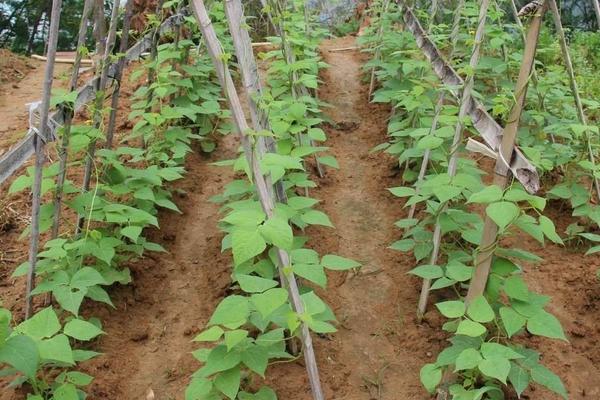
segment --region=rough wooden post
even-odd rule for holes
[[[68,107],[63,107],[64,121],[62,131],[62,139],[59,154],[60,159],[56,187],[54,195],[54,204],[53,223],[51,233],[51,238],[56,238],[59,232],[64,184],[66,177],[68,157],[68,150],[72,121],[74,114],[74,110]],[[83,54],[82,49],[85,45],[88,29],[88,25],[93,9],[93,0],[85,0],[79,28],[75,59],[69,85],[69,91],[71,92],[77,89],[77,85],[79,76],[79,71]]]
[[[31,292],[35,284],[35,270],[39,245],[39,215],[41,203],[41,191],[42,175],[45,158],[45,142],[48,137],[49,110],[54,69],[54,63],[56,55],[62,0],[53,0],[52,7],[48,41],[47,61],[45,71],[42,100],[39,111],[40,115],[40,124],[38,129],[38,133],[35,138],[35,149],[36,153],[34,179],[32,190],[32,196],[31,233],[29,253],[29,264],[27,276],[26,291],[25,318],[27,319],[31,316],[32,310],[32,301]]]
[[[119,47],[119,51],[123,56],[120,57],[117,63],[115,74],[113,79],[116,85],[111,98],[111,105],[106,134],[106,148],[111,149],[113,144],[114,134],[116,124],[116,120],[120,94],[121,84],[123,73],[126,63],[124,54],[127,52],[129,39],[130,23],[133,11],[133,1],[129,0],[126,4],[121,37]]]
[[[390,0],[383,0],[382,9],[379,16],[379,25],[378,29],[375,43],[377,47],[374,57],[375,60],[379,60],[381,56],[381,49],[382,41],[384,30],[384,17],[388,10],[390,4]],[[373,92],[375,87],[375,72],[376,68],[372,66],[370,73],[370,79],[368,96],[368,100],[371,101]]]
[[[584,112],[576,79],[563,27],[559,10],[555,0],[549,0],[549,6],[552,12],[561,50],[569,79],[571,90],[573,95],[579,121],[583,125],[587,125],[587,120]],[[596,163],[595,157],[590,138],[589,132],[585,131],[585,136],[587,144],[588,154],[589,160],[594,166]],[[593,184],[596,190],[597,198],[600,202],[600,181],[595,177]]]
[[[470,74],[466,79],[463,88],[459,111],[458,120],[456,126],[447,173],[451,177],[455,177],[457,168],[459,148],[463,140],[464,120],[468,113],[469,102],[474,84],[474,75]],[[479,20],[470,61],[470,70],[475,71],[479,62],[481,45],[483,41],[487,16],[487,12],[489,5],[489,0],[482,0],[480,5]],[[421,319],[426,310],[431,284],[431,279],[424,279],[419,299],[417,317]],[[430,260],[430,264],[436,264],[438,259],[441,242],[441,226],[438,220],[434,229],[433,240],[433,248]],[[446,204],[440,206],[440,213],[442,213],[448,208]]]
[[[241,140],[243,149],[252,173],[257,190],[260,203],[268,218],[272,218],[274,206],[273,200],[269,195],[265,180],[260,169],[259,161],[255,155],[249,138],[246,134],[249,128],[236,90],[228,68],[222,61],[222,49],[202,0],[192,0],[192,7],[199,22],[201,32],[224,92],[227,98],[234,122]],[[301,335],[304,351],[304,358],[314,400],[324,400],[315,354],[309,329],[306,323],[301,324]],[[304,313],[304,308],[296,281],[292,271],[284,274],[287,280],[288,290],[290,294],[293,309],[299,314]],[[277,249],[278,263],[282,268],[287,268],[291,264],[289,256],[284,250]]]
[[[597,21],[597,27],[600,32],[600,0],[591,0],[594,8]]]
[[[504,131],[501,145],[495,167],[493,184],[505,189],[510,175],[509,167],[504,160],[511,160],[513,154],[517,136],[517,132],[526,97],[530,75],[534,64],[537,47],[543,16],[547,9],[547,1],[536,13],[532,20],[528,33],[521,67],[515,91],[516,102],[513,107]],[[498,227],[489,216],[486,216],[482,238],[476,260],[474,274],[470,284],[466,299],[467,304],[474,299],[483,294],[487,283],[498,232]]]

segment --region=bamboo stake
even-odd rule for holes
[[[474,77],[471,73],[466,79],[463,88],[459,111],[458,120],[455,130],[450,159],[447,172],[450,177],[454,177],[456,173],[458,161],[459,149],[463,139],[464,121],[468,113],[469,102],[474,84]],[[480,7],[478,27],[477,28],[471,58],[469,63],[471,71],[475,71],[479,62],[481,45],[483,41],[487,16],[487,12],[489,5],[489,0],[482,0]],[[424,279],[423,282],[418,305],[417,316],[420,321],[426,310],[431,284],[431,279]],[[434,229],[433,240],[433,248],[430,261],[430,264],[434,265],[438,262],[439,251],[441,243],[441,225],[438,220]],[[440,214],[444,212],[447,208],[447,203],[440,206]]]
[[[561,20],[560,12],[555,0],[549,0],[549,6],[552,12],[555,25],[558,36],[563,58],[565,64],[569,79],[571,90],[573,94],[575,106],[577,110],[578,118],[581,124],[587,126],[587,120],[583,108],[571,58]],[[594,153],[592,147],[589,133],[586,131],[585,136],[589,159],[591,163],[595,166],[596,162]],[[594,178],[594,186],[596,190],[597,198],[600,201],[600,183],[597,178]]]
[[[36,154],[34,178],[32,193],[31,235],[29,253],[29,265],[27,275],[26,291],[25,318],[27,319],[31,316],[32,310],[32,300],[31,293],[35,284],[35,272],[39,243],[39,223],[41,200],[41,191],[42,175],[45,158],[45,143],[49,131],[48,127],[51,90],[53,81],[54,65],[54,60],[56,55],[62,0],[53,0],[52,7],[48,41],[48,49],[47,54],[48,60],[45,67],[42,101],[40,107],[40,120],[39,131],[35,138],[35,146]]]
[[[117,62],[115,73],[113,78],[116,85],[111,98],[111,106],[107,128],[106,137],[106,148],[111,149],[113,144],[114,133],[116,125],[117,110],[119,103],[121,84],[124,69],[126,61],[124,55],[127,52],[129,39],[130,22],[133,11],[133,1],[129,0],[126,4],[122,31],[119,48],[119,53],[122,55]]]
[[[267,187],[259,165],[259,161],[255,156],[250,139],[246,134],[249,128],[247,124],[243,110],[228,68],[222,61],[223,52],[202,0],[192,0],[192,7],[197,17],[204,40],[222,86],[227,98],[234,122],[237,128],[248,163],[251,168],[259,199],[268,219],[272,217],[274,208],[273,199],[269,196]],[[304,358],[314,400],[324,400],[315,354],[309,329],[306,323],[301,324],[301,334],[304,350]],[[301,314],[305,311],[294,275],[290,272],[285,273],[293,307],[296,313]],[[291,264],[288,253],[281,249],[277,249],[278,261],[281,267],[287,268]]]
[[[62,199],[67,168],[68,156],[68,149],[71,131],[72,121],[74,114],[74,110],[69,107],[63,107],[63,111],[65,118],[63,125],[62,141],[59,153],[60,162],[59,163],[59,170],[54,197],[54,204],[53,223],[51,233],[51,238],[54,239],[58,237],[60,223]],[[93,0],[85,0],[79,28],[76,51],[71,78],[69,84],[69,91],[71,92],[77,89],[80,65],[82,60],[82,49],[85,45],[88,28],[88,24],[93,10]]]
[[[457,46],[459,29],[460,27],[460,21],[462,14],[462,10],[464,6],[464,0],[460,0],[455,11],[455,15],[450,36],[451,46],[449,60],[452,60]],[[435,108],[435,112],[431,128],[429,132],[429,136],[433,134],[437,128],[438,121],[445,101],[446,92],[442,92],[439,97]],[[429,162],[431,151],[429,148],[424,153],[417,181],[417,187],[416,192],[419,193],[419,185],[423,180],[425,176]],[[411,206],[407,219],[412,219],[416,211],[416,203]],[[430,33],[434,24],[430,24],[429,33]]]
[[[548,3],[546,1],[533,18],[528,33],[521,67],[515,91],[516,102],[511,112],[503,134],[501,145],[495,167],[493,184],[504,189],[508,183],[510,174],[504,160],[511,160],[514,150],[517,136],[517,132],[526,97],[530,75],[534,64],[537,47],[543,16],[546,12]],[[498,226],[486,215],[482,238],[478,254],[476,258],[475,271],[469,287],[466,299],[467,304],[479,296],[483,294],[487,283],[498,232]]]
[[[384,17],[387,13],[391,0],[384,0],[383,9],[379,17],[379,25],[376,38],[376,44],[377,48],[376,50],[374,59],[378,61],[381,56],[381,49],[384,30]],[[375,86],[375,67],[372,67],[370,73],[370,80],[369,87],[368,100],[371,101],[373,93]]]
[[[599,31],[600,29],[600,1],[598,0],[591,0],[594,8],[597,21],[597,27]]]
[[[103,114],[102,110],[108,78],[108,73],[110,65],[110,58],[116,39],[116,31],[118,23],[118,17],[120,0],[114,0],[108,35],[104,49],[104,54],[97,70],[97,75],[99,74],[98,86],[96,92],[96,98],[93,119],[95,129],[100,129],[103,122]],[[87,151],[82,188],[83,193],[88,192],[90,186],[92,171],[94,167],[94,162],[96,146],[96,140],[92,140],[88,147]],[[75,233],[78,234],[83,229],[84,215],[79,215]]]

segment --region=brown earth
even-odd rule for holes
[[[315,336],[315,346],[326,396],[330,400],[380,400],[429,399],[419,383],[419,369],[425,362],[431,362],[444,343],[445,334],[440,330],[442,320],[435,311],[429,311],[423,323],[417,324],[414,317],[420,281],[406,274],[413,266],[412,256],[386,249],[401,234],[392,224],[405,215],[402,203],[388,193],[386,188],[402,184],[394,159],[380,154],[370,154],[369,149],[386,140],[387,108],[367,102],[367,88],[361,81],[361,66],[367,59],[357,51],[330,52],[334,49],[354,46],[354,37],[325,41],[322,47],[324,58],[332,67],[324,73],[319,97],[332,106],[326,112],[334,123],[328,128],[328,145],[340,164],[340,171],[330,170],[310,194],[321,200],[321,207],[330,217],[337,229],[311,227],[308,231],[309,246],[324,254],[334,253],[361,261],[365,265],[358,273],[330,273],[328,290],[320,292],[334,309],[339,321],[339,331],[331,336]],[[237,143],[227,137],[213,154],[204,157],[198,150],[187,161],[188,176],[175,186],[180,190],[176,200],[183,214],[165,213],[161,214],[161,230],[152,231],[150,237],[168,249],[169,254],[156,254],[131,264],[134,283],[128,287],[117,287],[111,292],[116,310],[97,305],[89,306],[85,313],[100,317],[108,334],[92,345],[105,355],[85,365],[81,368],[96,377],[89,389],[89,399],[133,400],[146,399],[150,389],[157,400],[181,399],[189,377],[198,366],[190,354],[195,347],[190,340],[204,325],[229,286],[230,254],[220,254],[221,234],[217,228],[218,206],[208,201],[212,195],[219,193],[232,176],[228,169],[211,166],[210,162],[234,156]],[[600,327],[597,323],[600,287],[594,275],[599,263],[593,258],[581,256],[582,252],[551,245],[544,248],[530,240],[514,236],[506,244],[516,244],[543,256],[547,260],[537,265],[526,265],[526,278],[535,290],[553,297],[550,309],[562,322],[571,343],[565,343],[537,338],[525,340],[544,353],[544,362],[563,378],[572,399],[600,399]],[[311,398],[302,361],[270,365],[267,378],[282,400],[307,400]],[[12,262],[0,263],[1,299],[16,308],[14,282],[6,276],[22,261],[22,254]],[[551,204],[550,214],[562,233],[569,222],[568,211],[558,211],[558,204]],[[523,397],[532,400],[550,400],[558,398],[538,387]],[[15,246],[16,228],[2,235],[2,249]],[[12,392],[5,390],[0,393],[1,400],[18,399]],[[121,120],[128,106],[124,102]]]

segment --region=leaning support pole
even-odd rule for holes
[[[504,131],[498,158],[495,166],[493,184],[504,189],[509,182],[510,172],[504,160],[511,160],[515,149],[518,128],[526,97],[530,75],[534,64],[539,35],[543,17],[547,9],[547,3],[544,3],[533,18],[528,33],[524,51],[522,63],[515,91],[516,102],[513,107]],[[466,299],[466,304],[479,296],[483,295],[488,279],[498,233],[498,227],[489,216],[486,216],[481,242],[476,260],[474,274],[470,284]]]
[[[66,177],[68,157],[68,148],[74,111],[70,106],[66,106],[64,111],[65,119],[63,125],[61,146],[59,152],[59,170],[54,197],[54,208],[53,221],[51,233],[51,238],[54,239],[58,237],[60,223],[64,185]],[[93,10],[93,0],[85,0],[79,28],[75,60],[74,58],[73,68],[69,84],[69,91],[72,92],[77,89],[77,85],[82,57],[82,49],[85,45],[88,28],[88,24]]]
[[[120,0],[114,0],[108,35],[104,50],[104,54],[100,63],[97,73],[99,77],[93,116],[94,128],[99,129],[102,127],[103,119],[103,111],[102,109],[105,97],[105,90],[107,85],[110,62],[110,56],[112,52],[116,38],[116,31],[118,23],[118,17]],[[88,147],[87,152],[83,179],[82,192],[86,192],[89,190],[94,162],[96,146],[96,140],[92,140]],[[84,215],[79,215],[75,233],[78,234],[83,229]]]
[[[260,169],[259,162],[254,153],[250,139],[246,134],[249,128],[238,96],[228,68],[223,62],[223,52],[202,0],[192,0],[192,9],[196,15],[207,49],[227,98],[232,116],[242,143],[243,149],[252,173],[261,205],[268,218],[273,216],[274,203],[269,194],[264,177]],[[306,367],[311,387],[313,399],[318,400],[324,400],[324,396],[322,391],[316,359],[309,329],[305,322],[301,324],[301,336],[303,344]],[[304,306],[301,300],[299,290],[293,273],[285,271],[284,275],[287,280],[291,301],[294,311],[301,315],[304,311]],[[290,264],[289,253],[277,248],[278,264],[283,268],[287,268]]]
[[[26,292],[25,317],[27,319],[32,315],[32,301],[31,292],[35,284],[35,272],[39,243],[39,222],[41,202],[41,191],[42,175],[45,158],[45,142],[48,135],[49,110],[54,69],[54,62],[56,55],[62,0],[53,0],[48,40],[47,62],[45,68],[43,91],[42,100],[40,107],[40,125],[35,140],[35,155],[36,153],[34,180],[32,190],[31,234],[29,252],[29,266],[27,274]]]
[[[571,89],[573,95],[579,121],[583,125],[587,125],[587,120],[583,108],[570,54],[566,40],[559,9],[555,0],[549,0],[548,2],[552,13],[564,61],[568,75]],[[588,154],[590,162],[594,165],[596,164],[595,156],[593,151],[589,132],[586,131],[585,136],[587,144]],[[600,181],[595,177],[593,184],[596,190],[597,198],[600,202]]]
[[[592,3],[594,8],[597,21],[597,27],[600,32],[600,0],[591,0]]]
[[[455,131],[447,173],[450,177],[454,177],[456,174],[459,155],[459,148],[463,140],[464,121],[468,113],[469,102],[474,86],[474,75],[469,75],[466,79],[463,87],[459,110],[458,121],[456,125]],[[489,4],[489,0],[482,0],[480,5],[479,20],[477,28],[471,57],[469,65],[471,70],[475,71],[479,62],[481,45],[483,41]],[[426,311],[431,283],[431,279],[424,279],[421,290],[418,306],[417,316],[420,320]],[[438,220],[434,229],[433,240],[433,248],[430,261],[432,265],[436,264],[438,259],[441,242],[441,225]],[[446,212],[447,204],[440,205],[439,214]]]
[[[123,26],[119,46],[119,52],[121,55],[116,65],[116,70],[113,78],[115,83],[115,87],[111,99],[111,105],[106,134],[106,148],[111,149],[113,144],[114,134],[116,123],[117,111],[119,103],[121,84],[124,69],[126,62],[124,55],[128,49],[130,23],[133,11],[133,1],[127,1],[123,22]]]
[[[379,25],[377,33],[375,45],[377,46],[374,58],[377,62],[381,56],[381,51],[382,41],[384,30],[384,18],[388,11],[390,3],[390,0],[383,0],[382,10],[379,15]],[[370,73],[370,79],[368,96],[368,100],[371,101],[373,93],[375,86],[376,68],[372,66]]]

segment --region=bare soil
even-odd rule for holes
[[[358,50],[335,52],[329,50],[354,46],[354,37],[327,40],[322,47],[323,57],[332,67],[323,73],[319,97],[332,106],[325,111],[333,122],[327,128],[330,150],[340,163],[340,170],[330,170],[310,194],[321,200],[321,207],[330,217],[337,229],[312,227],[308,230],[309,246],[324,254],[334,253],[361,261],[365,266],[357,273],[329,273],[328,290],[320,292],[337,314],[340,330],[333,335],[315,336],[315,346],[326,396],[330,400],[381,400],[430,399],[419,383],[419,368],[432,360],[445,343],[446,335],[439,329],[443,322],[438,313],[430,309],[421,325],[415,321],[415,311],[421,281],[406,274],[413,266],[413,257],[386,248],[401,235],[392,223],[407,214],[401,201],[391,195],[385,188],[401,185],[401,174],[394,159],[381,154],[370,154],[369,150],[386,139],[388,108],[367,102],[367,87],[361,80],[361,68],[366,59]],[[180,193],[175,200],[183,214],[163,213],[160,217],[161,229],[152,231],[151,238],[164,246],[169,253],[152,255],[131,264],[134,283],[127,287],[115,287],[111,293],[116,309],[94,304],[87,307],[86,314],[100,317],[107,333],[91,347],[105,354],[81,367],[96,377],[89,389],[89,399],[148,400],[150,391],[157,400],[180,399],[191,374],[199,366],[190,353],[195,347],[191,340],[202,328],[229,287],[231,256],[220,252],[222,233],[217,229],[218,205],[209,201],[233,177],[229,169],[210,165],[212,161],[233,157],[238,146],[233,138],[225,138],[209,157],[196,150],[187,160],[187,177],[176,185]],[[600,287],[594,273],[600,266],[596,259],[582,256],[582,250],[549,245],[544,248],[524,237],[507,239],[507,244],[518,245],[543,256],[547,260],[536,266],[525,265],[525,275],[533,289],[553,297],[550,309],[562,322],[571,342],[564,343],[536,338],[526,340],[544,353],[544,362],[563,378],[572,399],[600,399],[600,358],[598,314]],[[311,398],[302,360],[269,366],[267,383],[273,386],[282,400],[307,400]],[[19,311],[20,281],[15,282],[7,276],[25,257],[21,251],[10,261],[0,262],[0,299],[13,310]],[[17,231],[26,223],[26,207],[16,204],[17,212],[25,220],[0,235],[2,249],[22,246],[16,241]],[[550,214],[562,232],[570,221],[568,209],[560,210],[560,204],[551,204]],[[533,400],[559,399],[543,389],[536,389],[522,397]],[[0,400],[20,400],[23,396],[4,389],[0,394]],[[20,106],[12,102],[0,105],[0,113]],[[120,120],[124,118],[128,104],[124,102]]]

